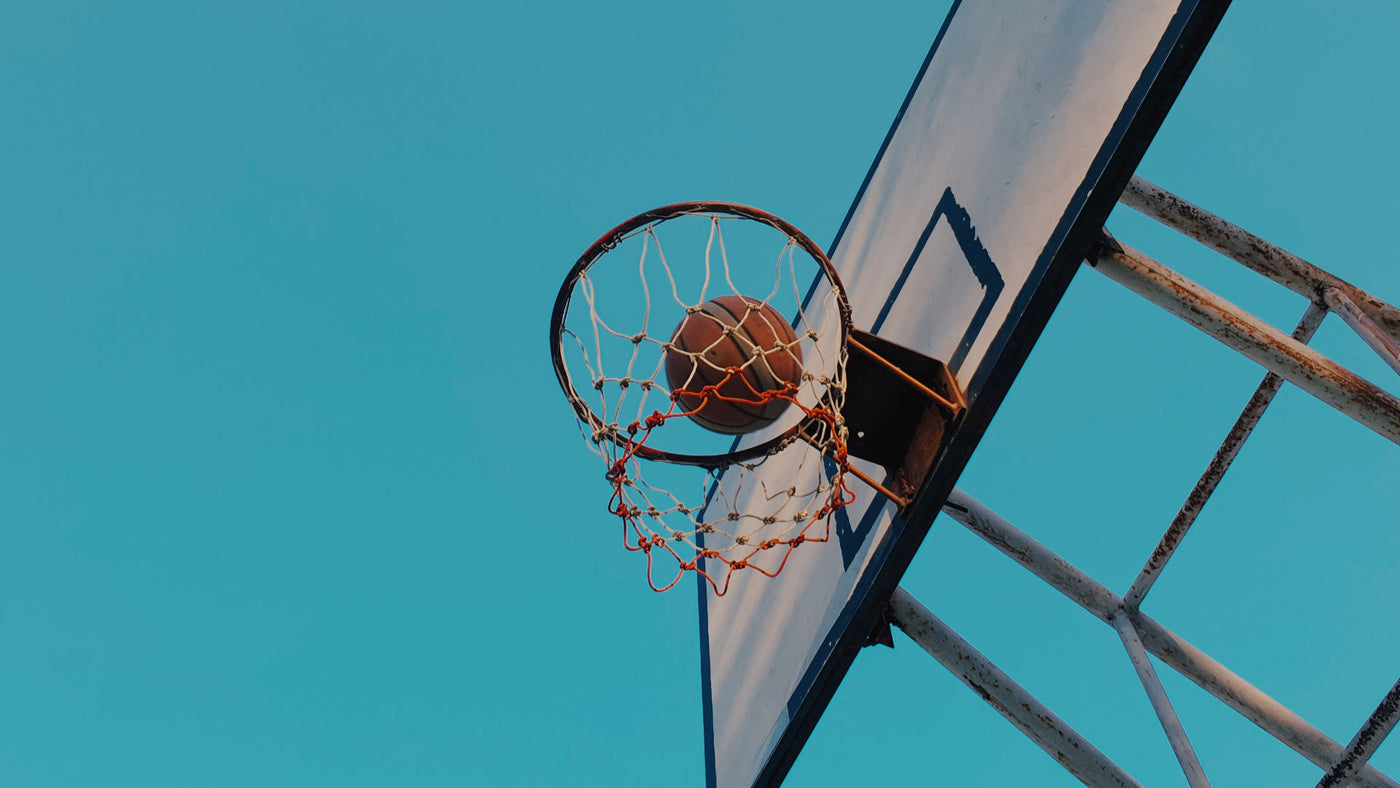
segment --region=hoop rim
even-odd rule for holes
[[[607,424],[594,413],[574,387],[564,360],[564,326],[575,285],[585,273],[602,255],[616,247],[627,235],[644,226],[658,224],[681,216],[701,214],[720,214],[760,222],[781,231],[812,258],[835,289],[840,325],[840,348],[846,348],[852,329],[852,312],[844,286],[826,253],[795,226],[772,214],[744,204],[721,201],[689,201],[662,206],[637,215],[621,223],[595,241],[582,255],[569,271],[556,297],[550,323],[551,355],[557,378],[578,419],[597,431],[607,431]],[[671,452],[639,444],[614,431],[606,433],[608,438],[637,457],[649,460],[716,469],[765,455],[784,447],[801,436],[812,418],[807,416],[782,434],[748,448],[716,454],[700,455]]]

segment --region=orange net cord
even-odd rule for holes
[[[741,368],[729,368],[724,380],[696,391],[674,392],[668,412],[655,411],[643,421],[635,421],[626,428],[629,438],[606,475],[613,488],[607,510],[622,519],[624,548],[629,551],[645,553],[647,560],[647,583],[655,592],[664,592],[678,584],[688,572],[695,572],[707,581],[718,597],[725,594],[735,571],[750,568],[770,578],[779,575],[795,548],[805,543],[824,543],[830,539],[830,520],[836,511],[854,501],[854,494],[845,481],[848,464],[845,442],[840,438],[839,415],[828,407],[807,407],[796,400],[796,384],[787,383],[783,389],[759,392],[745,382],[754,395],[753,399],[724,396],[718,391],[736,374],[744,381]],[[807,417],[825,425],[826,434],[834,436],[826,455],[837,464],[829,497],[794,536],[763,539],[741,557],[733,558],[715,549],[697,548],[694,559],[686,560],[671,544],[682,539],[669,539],[641,525],[644,510],[629,503],[624,488],[628,485],[627,466],[654,431],[670,420],[699,413],[712,398],[736,404],[761,405],[782,399],[802,410]],[[667,584],[658,586],[654,578],[653,550],[659,548],[676,560],[677,574]],[[769,569],[751,559],[779,547],[785,548],[776,566]],[[677,411],[677,401],[682,396],[690,399],[701,397],[701,403],[691,410]],[[701,566],[702,559],[717,560],[724,568],[720,578]],[[810,533],[819,523],[820,536]],[[700,528],[702,532],[713,532],[713,526]],[[736,544],[744,544],[744,537],[735,537]]]

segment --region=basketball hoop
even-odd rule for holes
[[[776,577],[798,546],[829,541],[833,515],[854,499],[848,473],[904,508],[908,505],[965,406],[961,391],[942,363],[853,328],[847,294],[830,260],[809,238],[784,220],[755,208],[726,202],[686,202],[655,209],[620,224],[589,247],[568,273],[554,305],[550,332],[551,354],[558,378],[591,451],[602,460],[610,494],[607,510],[622,520],[625,549],[647,556],[648,582],[658,592],[674,587],[687,572],[698,572],[722,597],[736,571],[748,569]],[[887,471],[883,483],[851,464],[852,455],[880,465]],[[676,568],[657,579],[656,556],[669,556]]]
[[[851,329],[850,308],[837,274],[821,249],[792,225],[766,212],[728,202],[689,202],[658,208],[623,222],[592,245],[572,268],[560,289],[551,320],[551,352],[557,376],[592,450],[603,460],[611,495],[607,509],[623,521],[625,548],[648,556],[648,582],[656,591],[672,588],[687,571],[699,572],[722,595],[734,570],[749,569],[776,576],[798,545],[828,540],[830,516],[853,497],[844,479],[847,468],[844,419],[846,345]],[[742,489],[755,469],[779,456],[797,469],[791,488],[764,493],[761,509],[739,511],[727,491]],[[747,412],[761,407],[781,415],[749,430],[742,425],[721,436],[700,416],[719,407]],[[722,340],[687,349],[680,326],[709,321]],[[721,368],[711,359],[731,345],[754,352]],[[677,573],[656,580],[654,555],[670,555]],[[689,384],[672,385],[663,368],[690,365]],[[604,305],[603,291],[632,291],[641,297]],[[737,314],[720,322],[709,305],[726,300]],[[794,370],[778,381],[760,371],[780,366],[768,352]],[[659,471],[641,461],[691,467],[689,474]],[[577,298],[587,318],[570,325],[570,308]],[[754,333],[776,337],[766,349],[755,346]],[[694,242],[680,253],[662,241]],[[698,371],[716,379],[698,386]],[[622,281],[621,268],[631,268],[630,281]],[[742,268],[730,260],[737,255],[747,258]],[[689,482],[689,497],[674,487]],[[571,365],[585,386],[575,386]],[[704,471],[696,486],[695,467]]]

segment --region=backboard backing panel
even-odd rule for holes
[[[1079,264],[1227,6],[1229,0],[1024,0],[955,2],[832,247],[830,256],[847,287],[858,327],[946,362],[968,395],[968,415],[905,518],[895,516],[895,507],[857,483],[857,501],[836,516],[833,543],[796,552],[779,579],[740,573],[723,599],[699,583],[707,783],[715,787],[781,782],[871,629]]]

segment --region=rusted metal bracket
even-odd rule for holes
[[[886,475],[883,484],[851,465],[850,472],[906,510],[966,411],[966,399],[945,363],[861,330],[853,330],[848,343],[850,350],[846,371],[848,377],[843,416],[849,432],[847,447],[849,455],[882,466]]]

